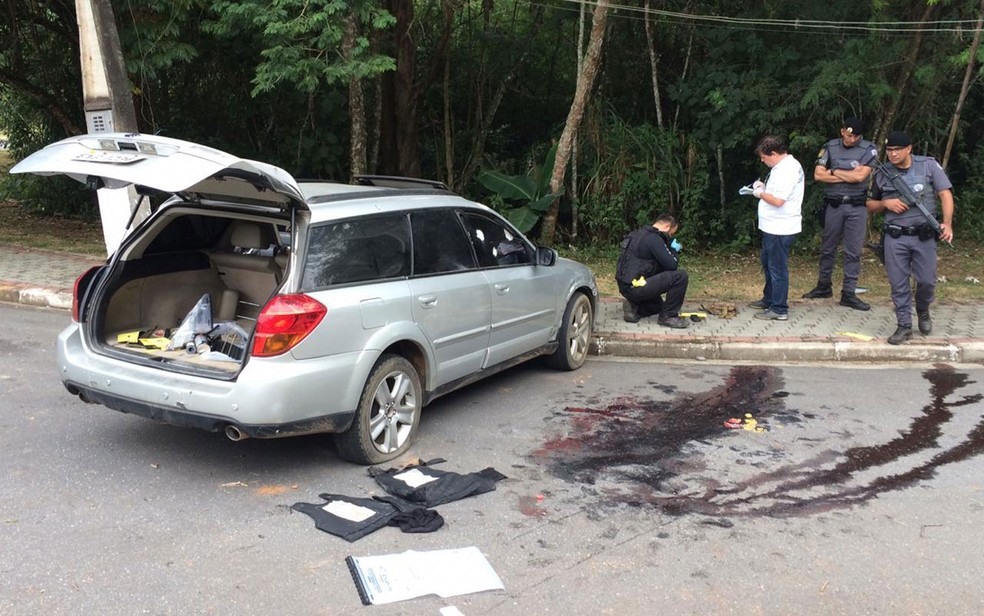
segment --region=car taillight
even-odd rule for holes
[[[72,318],[76,323],[80,322],[81,302],[82,296],[88,289],[92,280],[92,274],[101,267],[95,266],[90,268],[77,277],[73,285],[72,302]]]
[[[327,308],[316,300],[304,294],[276,295],[265,305],[258,317],[254,337],[252,355],[258,357],[275,356],[286,352],[295,346],[309,334],[321,321],[327,312]]]

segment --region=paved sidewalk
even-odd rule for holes
[[[632,325],[621,320],[621,298],[603,298],[597,316],[592,351],[598,355],[678,359],[735,360],[763,362],[789,361],[956,362],[984,362],[984,304],[939,304],[933,307],[934,329],[932,336],[923,336],[916,332],[911,342],[896,346],[887,344],[886,339],[895,329],[894,313],[888,298],[864,296],[872,305],[872,311],[861,312],[839,306],[836,299],[791,301],[789,321],[783,322],[761,321],[753,318],[755,310],[737,302],[737,317],[723,318],[712,315],[682,331],[659,326],[653,316]],[[104,262],[100,258],[12,246],[0,244],[0,301],[64,309],[71,309],[72,289],[76,277],[90,267]],[[688,302],[683,308],[687,311],[700,311],[700,303]]]

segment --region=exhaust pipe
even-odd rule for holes
[[[224,430],[226,437],[235,442],[241,441],[249,438],[241,429],[236,426],[232,424],[228,424]]]

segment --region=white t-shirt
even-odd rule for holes
[[[772,168],[763,191],[785,201],[784,205],[780,207],[773,206],[760,199],[758,203],[758,227],[761,231],[775,235],[792,235],[800,233],[802,229],[802,204],[805,186],[805,178],[802,166],[791,154],[787,154],[776,166]]]

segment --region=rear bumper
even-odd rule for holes
[[[85,387],[79,384],[67,381],[63,384],[71,394],[79,396],[85,402],[100,404],[110,409],[147,418],[170,425],[200,429],[211,432],[220,432],[230,425],[236,426],[242,434],[251,438],[275,438],[306,434],[343,432],[349,428],[355,416],[354,411],[340,413],[292,422],[273,424],[243,424],[229,418],[184,411],[134,400],[130,400]]]
[[[76,323],[60,332],[56,350],[60,378],[67,388],[87,401],[104,405],[111,409],[171,424],[218,431],[229,425],[237,427],[244,435],[257,438],[270,438],[290,435],[345,431],[355,416],[364,380],[358,376],[363,370],[367,373],[377,358],[368,353],[351,353],[301,360],[288,355],[270,358],[251,358],[235,380],[225,380],[181,373],[94,353],[82,339]]]

